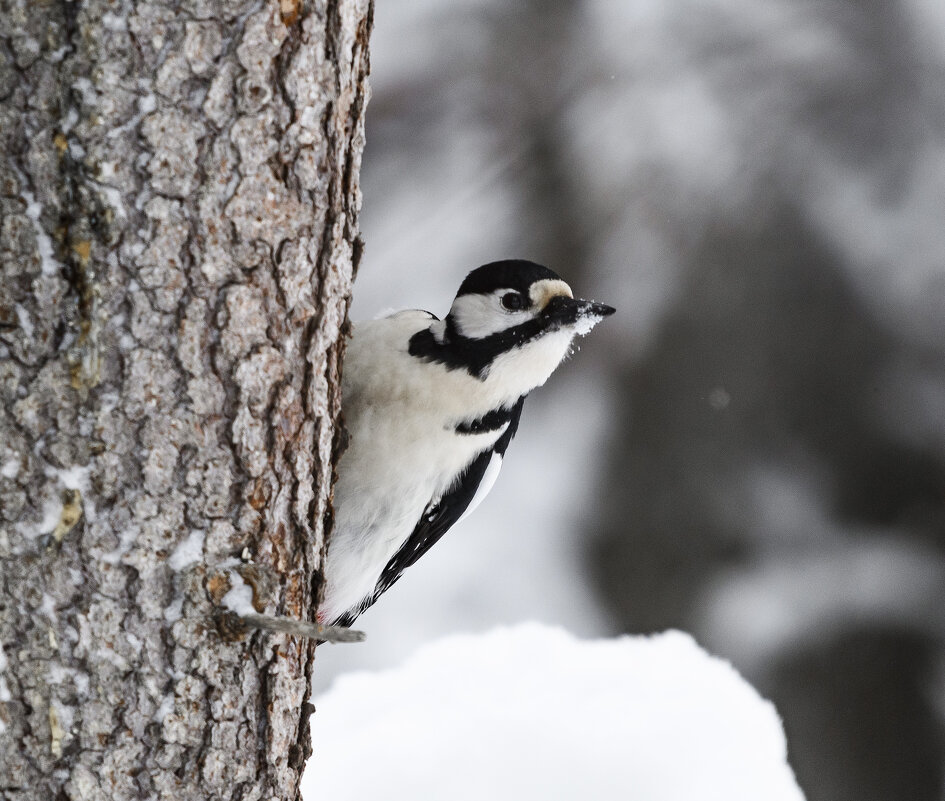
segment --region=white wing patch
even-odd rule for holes
[[[474,496],[469,505],[457,521],[459,523],[472,513],[485,498],[493,487],[500,471],[502,463],[502,458],[498,453],[493,453]]]

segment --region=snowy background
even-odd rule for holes
[[[945,91],[945,4],[940,0],[540,0],[380,0],[372,44],[372,87],[363,173],[365,254],[355,291],[354,319],[409,305],[443,314],[467,270],[496,258],[527,257],[559,271],[579,293],[619,308],[527,404],[522,426],[488,502],[443,540],[358,622],[369,634],[365,645],[320,648],[315,702],[346,671],[399,667],[424,644],[455,632],[483,632],[499,625],[538,620],[589,637],[683,629],[736,666],[783,715],[791,764],[809,801],[941,801],[945,792]]]

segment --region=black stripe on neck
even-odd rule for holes
[[[517,326],[477,339],[462,337],[451,317],[447,315],[443,342],[438,342],[430,329],[425,329],[413,335],[409,342],[408,353],[414,357],[443,364],[449,369],[464,369],[474,377],[485,380],[490,366],[496,357],[542,335],[548,328],[547,321],[540,318],[531,319]]]

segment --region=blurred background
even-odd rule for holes
[[[316,695],[343,671],[398,664],[423,641],[527,619],[556,623],[587,637],[682,628],[728,659],[778,706],[787,730],[790,760],[810,801],[941,801],[945,796],[945,17],[943,0],[453,0],[378,0],[372,46],[372,98],[362,179],[365,253],[355,290],[355,320],[394,308],[423,307],[443,316],[467,270],[497,258],[531,258],[561,273],[577,293],[618,307],[547,384],[529,398],[518,437],[488,502],[444,539],[358,623],[369,635],[366,645],[319,650]]]

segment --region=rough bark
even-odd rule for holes
[[[0,794],[4,799],[293,798],[308,746],[305,703],[313,659],[312,643],[270,633],[243,634],[224,623],[219,604],[237,574],[252,586],[258,610],[311,619],[316,602],[317,574],[329,515],[331,467],[339,405],[339,371],[350,284],[359,254],[357,226],[371,0],[339,0],[303,5],[300,0],[147,0],[137,3],[4,0],[0,13],[0,580]]]

